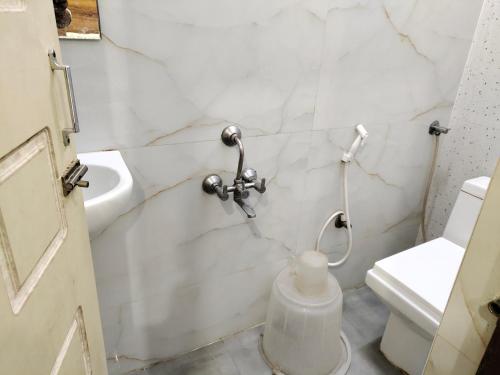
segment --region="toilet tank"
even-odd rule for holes
[[[479,177],[465,181],[460,191],[444,231],[443,237],[464,248],[466,248],[473,231],[477,219],[490,181],[490,177]]]

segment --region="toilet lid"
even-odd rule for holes
[[[406,299],[411,301],[420,308],[427,312],[439,322],[443,314],[457,274],[465,251],[463,248],[446,239],[441,237],[384,259],[375,263],[374,268],[370,271],[387,284],[399,292],[405,295]]]

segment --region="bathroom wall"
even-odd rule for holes
[[[475,228],[465,255],[437,334],[424,372],[425,375],[464,375],[475,374],[477,370],[497,323],[495,317],[487,309],[488,302],[500,296],[500,275],[498,271],[500,264],[500,233],[497,228],[500,220],[500,162],[491,183]]]
[[[436,237],[442,234],[461,186],[465,180],[482,175],[491,176],[497,160],[500,156],[500,106],[498,98],[500,91],[500,22],[498,18],[500,14],[500,5],[497,1],[485,0],[472,45],[469,57],[462,77],[450,123],[451,130],[449,134],[441,137],[441,147],[436,171],[429,201],[428,229],[429,237]]]
[[[82,130],[77,139],[80,152],[119,149],[134,177],[134,195],[125,212],[92,242],[107,351],[111,373],[118,373],[182,353],[263,321],[272,280],[293,254],[312,248],[321,224],[331,212],[341,207],[340,156],[354,139],[353,125],[363,121],[371,135],[367,145],[348,169],[354,240],[353,255],[343,268],[333,271],[345,289],[361,286],[367,269],[377,260],[413,245],[416,236],[425,177],[430,163],[431,140],[426,127],[434,119],[447,123],[481,4],[480,0],[363,1],[347,0],[239,0],[195,1],[108,0],[100,3],[103,40],[99,42],[63,41],[64,62],[72,65]],[[248,164],[268,179],[268,191],[262,196],[253,191],[251,202],[256,207],[257,219],[247,220],[232,201],[222,202],[201,192],[201,181],[207,173],[217,172],[229,183],[236,169],[237,151],[220,143],[220,131],[228,124],[238,124],[242,129]],[[340,230],[329,230],[321,246],[335,259],[345,248],[345,235]]]
[[[354,137],[352,125],[363,122],[370,133],[367,145],[348,169],[354,241],[352,256],[344,266],[333,271],[344,287],[355,287],[363,283],[366,271],[379,259],[413,246],[418,229],[421,212],[421,199],[426,182],[431,156],[432,138],[427,132],[429,124],[436,119],[447,125],[482,1],[424,1],[339,1],[331,3],[325,28],[325,44],[306,179],[307,190],[303,202],[303,218],[299,242],[299,250],[310,248],[322,223],[334,207],[341,208],[341,167],[339,161],[344,148],[349,146]],[[345,250],[345,237],[334,228],[325,237],[322,247],[332,254],[332,259],[338,259]]]

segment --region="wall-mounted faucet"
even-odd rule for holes
[[[202,184],[203,191],[209,194],[216,194],[221,200],[226,201],[229,197],[229,193],[233,193],[233,199],[242,209],[246,214],[248,218],[256,218],[255,210],[245,202],[249,195],[249,189],[253,188],[262,194],[266,191],[265,178],[258,180],[256,171],[251,168],[247,168],[243,169],[244,157],[244,148],[241,139],[241,130],[236,126],[232,125],[225,128],[221,135],[222,142],[229,147],[237,145],[239,150],[239,157],[236,175],[232,186],[224,185],[221,177],[215,174],[206,176]]]

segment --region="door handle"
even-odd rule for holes
[[[70,66],[61,64],[57,61],[56,54],[54,50],[50,49],[48,53],[50,64],[52,71],[58,70],[62,70],[64,73],[68,101],[70,108],[70,112],[72,124],[72,128],[66,128],[62,130],[64,146],[68,146],[70,143],[69,134],[73,133],[77,133],[80,131],[75,98],[74,91]]]

